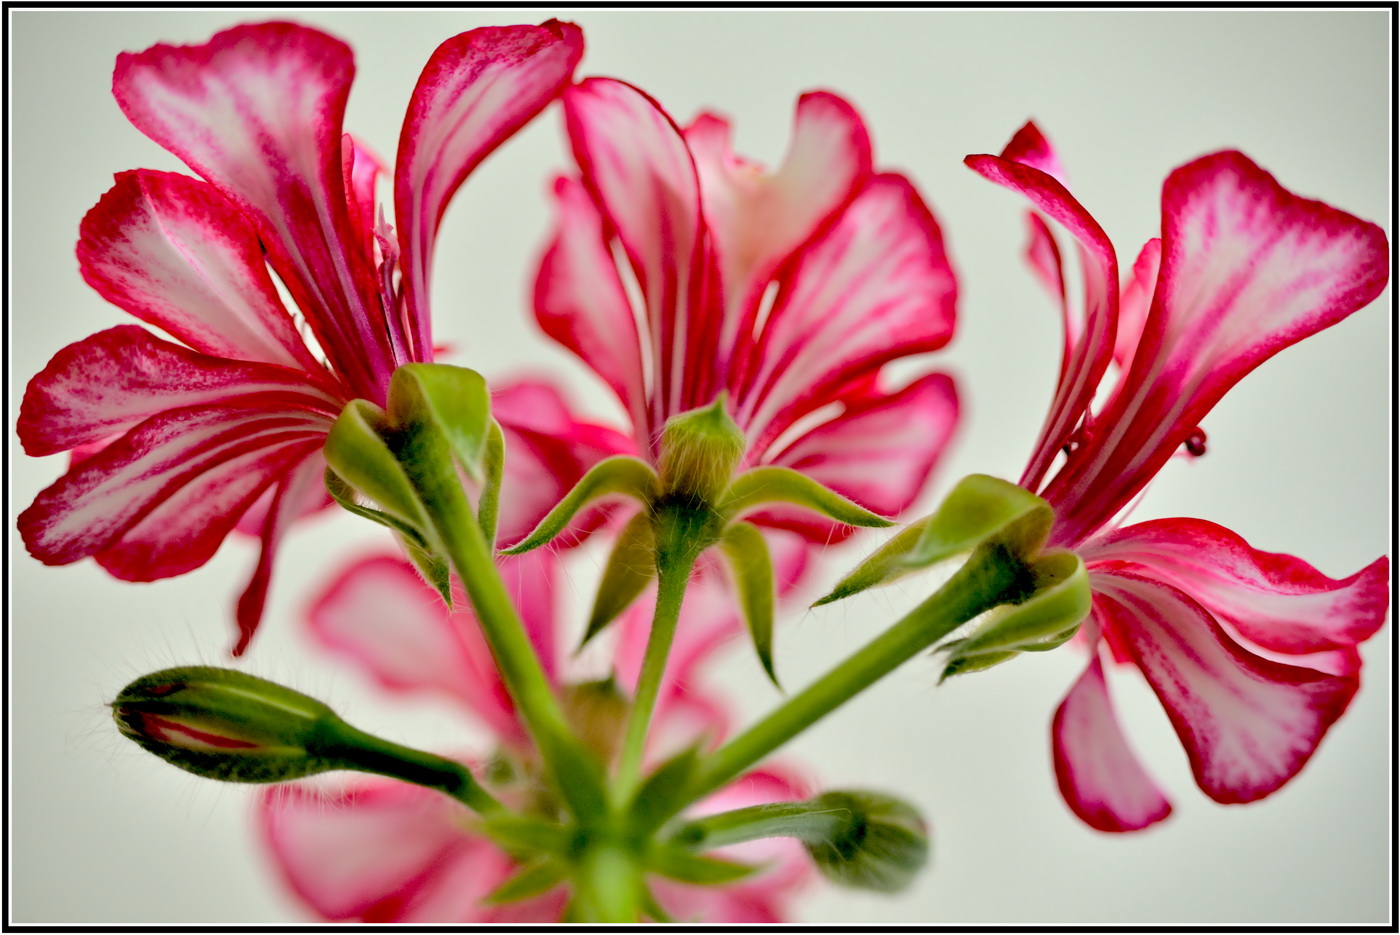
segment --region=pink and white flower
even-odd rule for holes
[[[166,340],[136,325],[119,325],[62,349],[26,389],[17,429],[31,456],[73,451],[71,468],[18,517],[27,548],[45,564],[64,564],[91,556],[118,578],[145,581],[181,574],[205,564],[236,523],[261,537],[261,557],[236,609],[241,653],[261,616],[275,551],[291,520],[329,502],[321,482],[323,437],[347,401],[362,397],[383,405],[390,375],[401,364],[433,358],[427,291],[434,241],[448,201],[471,170],[560,93],[583,52],[578,28],[551,20],[541,26],[484,27],[453,37],[433,52],[413,92],[400,137],[394,183],[395,232],[375,211],[379,161],[341,128],[354,68],[350,47],[323,32],[286,23],[239,26],[190,48],[163,45],[119,56],[112,86],[120,107],[137,128],[180,158],[204,179],[148,170],[125,172],[83,220],[77,252],[83,276],[105,299],[175,339]],[[557,436],[612,445],[591,426],[578,426],[554,396],[551,411]],[[528,530],[539,515],[503,517],[503,535]],[[566,491],[580,472],[535,470]],[[295,304],[295,316],[279,297],[279,281]],[[576,458],[585,469],[598,453],[585,451]],[[507,418],[510,444],[522,440]],[[537,396],[549,389],[516,389]]]
[[[1047,499],[1057,514],[1049,545],[1076,550],[1084,559],[1093,589],[1093,611],[1084,626],[1092,661],[1056,712],[1052,728],[1054,761],[1061,792],[1078,817],[1101,831],[1138,830],[1166,817],[1171,805],[1131,751],[1117,723],[1106,688],[1102,653],[1137,666],[1162,703],[1186,751],[1197,785],[1218,803],[1244,803],[1270,795],[1299,772],[1358,690],[1361,661],[1358,646],[1381,627],[1388,604],[1389,561],[1384,557],[1345,579],[1331,579],[1294,556],[1258,551],[1228,529],[1199,519],[1159,519],[1120,528],[1116,520],[1176,452],[1204,453],[1200,420],[1235,383],[1273,354],[1363,308],[1383,290],[1388,278],[1388,243],[1380,227],[1292,193],[1238,151],[1210,154],[1172,171],[1163,186],[1161,237],[1146,244],[1120,290],[1117,256],[1103,230],[1067,189],[1056,153],[1034,124],[1025,125],[999,156],[970,155],[965,162],[977,172],[1021,194],[1073,236],[1082,269],[1083,311],[1069,308],[1058,246],[1043,218],[1032,213],[1028,259],[1065,313],[1066,341],[1055,399],[1020,484]],[[1090,405],[1112,363],[1120,375],[1101,407]]]
[[[466,808],[436,792],[386,780],[359,780],[331,791],[294,785],[270,789],[259,804],[259,826],[281,876],[303,903],[327,920],[379,922],[559,922],[568,895],[562,885],[524,902],[484,906],[481,901],[519,867],[505,852],[470,828]],[[499,759],[510,762],[512,779],[492,787],[506,801],[543,794],[531,749],[468,604],[461,600],[452,612],[401,558],[384,556],[355,562],[316,599],[309,617],[311,635],[321,646],[347,659],[389,691],[448,698],[497,739]],[[668,676],[659,700],[649,754],[654,760],[704,737],[717,744],[727,725],[727,712],[701,685],[703,665],[718,645],[743,629],[716,576],[702,576],[692,587]],[[725,849],[733,858],[767,864],[760,875],[723,888],[690,886],[660,879],[648,881],[655,898],[676,919],[712,922],[780,922],[793,893],[810,877],[810,864],[797,842],[771,839]],[[502,560],[502,575],[541,660],[587,744],[606,749],[620,738],[621,721],[571,700],[561,657],[563,636],[554,605],[559,558],[552,550]],[[701,803],[700,813],[807,796],[803,781],[786,768],[768,767],[748,775]],[[617,642],[616,675],[624,688],[635,682],[639,661],[624,637]],[[635,607],[619,628],[645,627],[647,614]]]
[[[874,172],[869,134],[853,106],[830,92],[805,93],[798,101],[792,142],[781,166],[773,172],[731,153],[728,122],[707,112],[683,129],[646,93],[614,79],[589,78],[567,89],[562,96],[568,134],[580,173],[556,180],[557,228],[541,263],[535,290],[535,314],[546,333],[581,358],[615,393],[628,415],[636,454],[656,464],[662,425],[672,416],[713,403],[721,392],[748,445],[740,469],[762,464],[792,467],[877,513],[893,515],[907,508],[918,494],[956,424],[957,404],[952,378],[934,372],[892,392],[880,384],[881,369],[891,361],[938,350],[953,336],[956,284],[938,225],[911,183],[899,174]],[[769,509],[766,520],[823,540],[850,531],[795,511]]]

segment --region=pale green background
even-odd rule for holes
[[[1387,11],[534,11],[11,11],[11,405],[27,380],[62,345],[126,319],[80,282],[72,252],[79,220],[121,169],[183,167],[126,123],[108,93],[115,54],[163,41],[196,43],[232,23],[286,17],[327,29],[353,43],[359,66],[347,126],[388,157],[417,71],[439,41],[474,26],[567,17],[583,25],[589,46],[580,73],[620,76],[650,91],[682,122],[707,105],[734,117],[738,150],[771,164],[782,154],[797,93],[821,86],[846,94],[869,119],[880,164],[911,173],[943,222],[963,288],[959,337],[941,359],[960,375],[967,420],[933,493],[971,470],[1016,475],[1042,418],[1059,357],[1057,320],[1021,263],[1023,205],[959,164],[965,153],[994,152],[1031,115],[1058,144],[1077,194],[1114,239],[1124,265],[1156,230],[1159,184],[1171,168],[1215,148],[1240,147],[1294,190],[1387,225],[1392,205]],[[896,899],[814,888],[796,904],[797,919],[813,922],[1037,923],[1384,923],[1390,902],[1392,633],[1389,628],[1366,646],[1365,687],[1302,776],[1268,801],[1247,807],[1217,807],[1194,788],[1180,746],[1142,680],[1126,670],[1112,684],[1131,737],[1177,806],[1171,821],[1141,836],[1105,836],[1083,827],[1060,802],[1049,763],[1048,718],[1083,663],[1073,646],[935,689],[933,662],[916,661],[793,745],[788,755],[831,784],[887,787],[915,800],[934,826],[934,866]],[[268,922],[308,919],[259,857],[248,816],[251,791],[197,780],[153,761],[117,737],[102,705],[128,678],[162,665],[223,661],[232,593],[254,561],[251,543],[232,539],[202,571],[143,587],[114,582],[89,562],[50,570],[29,559],[11,530],[10,729],[13,922]],[[1334,577],[1351,573],[1389,548],[1389,292],[1348,321],[1262,367],[1208,417],[1209,456],[1168,467],[1135,516],[1203,516],[1235,529],[1259,548],[1300,554]],[[491,377],[526,367],[557,372],[597,414],[611,416],[610,400],[575,362],[537,337],[521,312],[547,220],[545,193],[550,174],[566,165],[558,114],[551,110],[470,180],[447,218],[434,284],[438,332]],[[445,706],[382,701],[359,676],[319,659],[297,631],[298,614],[352,541],[366,547],[384,540],[349,517],[333,517],[293,534],[281,559],[265,626],[245,667],[328,698],[353,722],[428,747],[457,749],[473,736]],[[778,665],[789,686],[800,686],[920,593],[916,584],[796,617],[779,632]],[[64,459],[27,460],[12,441],[12,508],[17,511],[63,470]],[[756,713],[775,699],[744,648],[735,646],[722,672]],[[598,556],[588,552],[569,595],[578,604]],[[854,562],[869,541],[831,556],[833,570]]]

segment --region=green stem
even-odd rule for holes
[[[620,754],[617,778],[614,788],[614,802],[621,805],[630,798],[639,780],[649,723],[659,694],[685,593],[692,568],[704,546],[703,535],[693,517],[678,518],[674,514],[664,513],[659,516],[657,565],[658,583],[656,603],[649,637]]]
[[[806,841],[822,841],[830,838],[835,830],[851,819],[849,810],[808,802],[781,802],[762,804],[708,816],[684,825],[675,832],[675,840],[701,852],[728,845],[769,837],[791,837]]]
[[[385,740],[341,722],[334,726],[334,732],[328,739],[327,749],[339,760],[356,770],[387,776],[445,793],[482,815],[498,814],[504,811],[504,806],[479,785],[464,764]]]
[[[585,923],[633,923],[638,921],[639,900],[642,890],[635,857],[619,846],[605,843],[594,843],[581,856],[576,865],[573,887],[573,897],[570,907],[570,921]]]
[[[878,637],[739,736],[720,748],[700,767],[688,799],[693,801],[717,790],[802,731],[969,620],[999,604],[1013,602],[1025,596],[1028,574],[1022,561],[1001,546],[984,546],[942,587]]]

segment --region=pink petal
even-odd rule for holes
[[[372,259],[351,248],[357,243],[347,207],[342,162],[341,124],[354,67],[349,47],[321,32],[283,22],[236,27],[217,34],[206,45],[185,47],[158,45],[138,54],[124,53],[118,58],[112,89],[123,111],[137,128],[190,165],[251,219],[273,265],[304,312],[324,352],[360,395],[379,402],[395,363],[385,338],[388,326],[380,306]]]
[[[1140,343],[1155,290],[1161,262],[1161,240],[1154,237],[1145,244],[1134,264],[1129,280],[1125,283],[1121,298],[1119,320],[1114,353],[1114,359],[1120,370],[1127,370]]]
[[[1256,550],[1231,530],[1203,520],[1179,518],[1154,520],[1115,530],[1091,540],[1080,552],[1091,567],[1101,563],[1126,562],[1140,567],[1140,571],[1183,592],[1250,641],[1275,652],[1301,654],[1333,649],[1348,649],[1373,636],[1385,621],[1389,600],[1389,562],[1384,556],[1346,579],[1331,579],[1295,556]]]
[[[752,336],[763,294],[780,266],[857,192],[871,172],[871,140],[859,115],[850,104],[827,91],[804,94],[798,101],[791,144],[779,168],[771,173],[732,154],[728,121],[710,114],[701,114],[684,133],[699,174],[704,214],[715,252],[724,314],[712,342],[691,344],[687,368],[714,376],[711,358],[716,347],[725,358],[734,353],[734,367],[752,366]],[[697,398],[711,398],[723,385],[716,380],[712,387],[699,389]],[[742,370],[729,381],[732,387],[744,382]]]
[[[439,793],[407,784],[380,780],[365,782],[335,794],[302,785],[280,785],[267,790],[259,802],[259,828],[278,870],[296,895],[322,917],[335,921],[394,922],[482,922],[484,913],[478,902],[501,882],[513,867],[510,859],[493,845],[466,832],[467,809]]]
[[[1198,785],[1212,798],[1225,804],[1254,801],[1277,790],[1303,767],[1330,726],[1341,716],[1360,684],[1356,675],[1336,676],[1301,667],[1281,664],[1249,653],[1227,635],[1209,612],[1184,592],[1161,580],[1120,568],[1091,570],[1097,614],[1125,645],[1161,701],[1188,755]]]
[[[496,384],[492,402],[493,414],[503,428],[507,450],[496,541],[503,543],[517,542],[529,533],[595,463],[614,454],[635,454],[634,443],[615,430],[578,419],[569,409],[558,389],[543,380],[517,380]],[[592,510],[575,521],[564,540],[556,540],[560,545],[575,544],[605,518],[606,511]]]
[[[1029,121],[1016,132],[1000,154],[1001,158],[1032,167],[1050,176],[1063,186],[1068,187],[1068,180],[1058,156],[1050,142],[1033,121]]]
[[[845,411],[801,436],[770,458],[771,463],[795,469],[872,511],[887,516],[894,516],[913,505],[957,425],[958,401],[953,379],[944,374],[928,374],[893,394],[874,393],[850,400]],[[819,527],[810,525],[812,514],[804,514],[807,520],[779,525],[810,533]],[[772,518],[778,512],[769,510],[757,515]],[[818,524],[823,530],[831,524]]]
[[[275,557],[283,536],[294,521],[308,512],[308,503],[320,503],[329,500],[324,484],[325,460],[318,452],[307,458],[301,465],[275,484],[261,523],[259,557],[252,576],[237,602],[235,615],[238,632],[231,654],[237,657],[245,652],[261,621]]]
[[[330,423],[324,414],[275,409],[241,400],[218,406],[166,411],[147,420],[116,441],[79,463],[46,490],[20,515],[18,524],[29,551],[46,564],[65,564],[96,553],[110,572],[128,580],[148,580],[182,573],[205,563],[242,513],[265,488],[319,448]]]
[[[322,414],[327,428],[344,403],[328,391],[317,387],[305,373],[267,364],[233,361],[199,354],[159,339],[136,325],[122,325],[94,334],[59,351],[43,370],[27,386],[16,428],[26,452],[37,457],[97,442],[127,430],[153,416],[169,410],[215,406],[264,404],[268,407]]]
[[[1084,822],[1097,830],[1111,832],[1139,830],[1168,817],[1172,807],[1130,749],[1119,725],[1107,692],[1100,657],[1095,649],[1091,663],[1056,710],[1052,725],[1053,758],[1059,787],[1067,804]]]
[[[580,181],[562,177],[555,181],[554,191],[559,219],[555,235],[541,262],[534,289],[534,310],[542,331],[576,355],[597,373],[619,398],[637,427],[649,424],[641,345],[633,312],[609,248],[603,219]]]
[[[1129,372],[1125,374],[1099,421],[1107,433],[1095,443],[1095,456],[1083,458],[1059,474],[1043,494],[1055,505],[1074,504],[1055,535],[1060,542],[1078,542],[1105,523],[1148,482],[1230,387],[1274,353],[1341,320],[1376,297],[1388,281],[1388,245],[1382,229],[1318,202],[1299,198],[1278,185],[1273,177],[1237,152],[1225,152],[1202,158],[1174,171],[1164,184],[1161,265],[1153,305]]]
[[[946,257],[938,225],[911,184],[900,175],[875,176],[826,232],[803,251],[790,275],[785,277],[758,342],[759,361],[754,383],[735,392],[739,423],[751,439],[751,457],[756,458],[799,417],[832,401],[840,387],[894,359],[943,347],[953,334],[956,281]]]
[[[638,436],[650,439],[668,416],[692,407],[684,395],[683,379],[687,350],[695,341],[687,330],[699,324],[706,264],[701,244],[703,229],[697,171],[679,128],[654,100],[634,87],[611,79],[588,78],[566,91],[563,98],[569,136],[587,188],[624,249],[642,294],[651,346],[652,386],[649,395],[653,405],[646,426],[638,426]]]
[[[138,170],[118,174],[115,184],[83,219],[77,253],[83,277],[103,297],[146,322],[156,325],[192,348],[219,357],[259,361],[315,372],[322,369],[300,338],[272,283],[256,233],[236,208],[208,184],[173,173]]]
[[[1031,211],[1027,215],[1029,235],[1025,257],[1034,274],[1059,308],[1064,330],[1064,340],[1060,372],[1066,372],[1076,349],[1082,340],[1082,322],[1078,316],[1070,312],[1067,295],[1061,255],[1057,242],[1042,216]]]
[[[576,26],[551,20],[539,26],[484,27],[457,35],[440,45],[427,62],[411,98],[402,129],[395,178],[395,208],[404,267],[403,287],[408,310],[415,324],[415,359],[427,359],[431,351],[430,323],[427,309],[429,272],[436,231],[450,199],[472,169],[545,107],[569,80],[583,52],[583,35]]]
[[[386,688],[398,692],[439,692],[460,701],[507,741],[524,741],[512,704],[469,603],[459,592],[451,612],[411,565],[399,558],[378,557],[356,562],[344,570],[314,602],[307,617],[312,635],[325,646],[351,659]],[[553,670],[556,647],[553,600],[553,554],[545,550],[502,561],[502,575],[548,671]]]
[[[1085,297],[1083,322],[1067,321],[1066,336],[1074,339],[1072,352],[1064,360],[1053,401],[1031,460],[1019,483],[1035,491],[1049,467],[1087,411],[1097,387],[1112,357],[1118,314],[1118,275],[1116,254],[1104,231],[1048,168],[1058,170],[1058,162],[1047,142],[1032,123],[1024,126],[1000,157],[972,154],[964,163],[985,177],[1025,196],[1034,206],[1065,227],[1076,238],[1083,275]]]

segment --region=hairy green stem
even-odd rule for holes
[[[504,806],[479,785],[466,766],[458,762],[401,745],[367,733],[341,722],[336,724],[326,748],[338,759],[360,771],[387,776],[421,786],[438,790],[459,801],[483,816],[503,813]]]
[[[1002,546],[984,546],[942,587],[878,637],[720,749],[701,765],[688,798],[694,801],[725,785],[796,735],[969,620],[999,604],[1021,600],[1026,594],[1028,573],[1022,561]]]
[[[708,816],[681,826],[674,834],[675,840],[697,851],[705,851],[732,844],[770,837],[791,837],[806,841],[823,841],[850,818],[850,810],[806,802],[780,802],[757,805]]]

